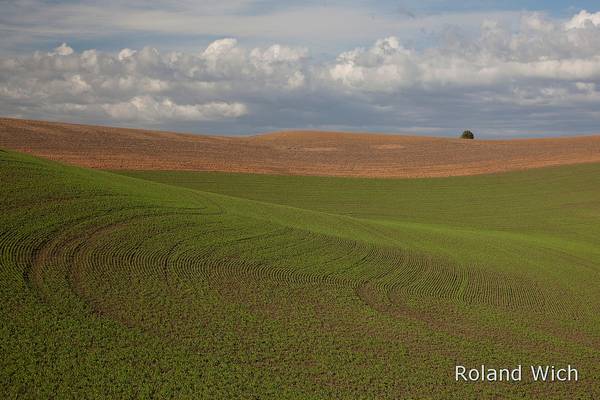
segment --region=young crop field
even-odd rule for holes
[[[36,398],[378,399],[417,398],[600,398],[600,164],[584,164],[480,176],[400,180],[287,176],[171,171],[101,171],[69,166],[10,151],[0,151],[0,392],[5,399]],[[467,383],[454,381],[455,365],[479,366],[483,363],[499,367],[518,365],[574,365],[581,375],[578,382]]]

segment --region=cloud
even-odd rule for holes
[[[399,39],[395,37],[389,37],[377,41],[371,48],[367,49],[358,48],[341,54],[337,57],[336,63],[328,68],[331,79],[338,82],[347,87],[359,90],[392,92],[413,84],[420,79],[418,75],[419,61],[418,56],[401,45]]]
[[[237,40],[227,38],[214,41],[198,54],[172,52],[163,54],[155,48],[145,47],[139,50],[122,49],[116,55],[91,49],[78,53],[65,43],[48,53],[36,52],[30,56],[0,59],[0,88],[3,98],[0,103],[13,114],[34,113],[59,117],[63,113],[108,119],[117,122],[122,121],[163,124],[172,121],[216,121],[239,118],[249,113],[249,107],[236,97],[259,92],[266,89],[285,92],[297,90],[304,85],[303,61],[306,56],[306,49],[275,45],[265,48],[246,49],[238,45]]]
[[[102,107],[112,119],[124,121],[161,122],[174,120],[185,121],[197,121],[216,120],[228,118],[236,118],[247,114],[247,107],[241,103],[212,102],[204,104],[178,105],[168,98],[159,101],[149,96],[136,96],[128,101],[124,102],[103,105]]]
[[[494,134],[505,132],[591,132],[597,129],[600,102],[600,14],[582,11],[565,20],[551,18],[541,13],[524,13],[509,23],[494,18],[482,19],[477,32],[454,26],[440,26],[430,45],[416,46],[396,35],[383,36],[366,46],[352,46],[331,57],[315,57],[313,49],[276,43],[262,46],[247,46],[243,40],[226,36],[190,52],[162,51],[152,47],[124,48],[111,52],[92,49],[77,52],[65,43],[48,52],[36,52],[22,56],[0,58],[0,106],[6,114],[30,117],[159,126],[203,131],[247,133],[275,129],[302,127],[406,131],[452,132],[467,127]]]
[[[454,42],[450,41],[446,46],[419,51],[405,48],[395,36],[379,40],[369,48],[358,48],[341,54],[329,69],[330,78],[346,87],[358,90],[395,92],[409,87],[417,87],[426,90],[449,86],[464,87],[491,87],[502,84],[528,84],[549,80],[564,82],[579,80],[595,80],[600,78],[600,28],[593,24],[578,23],[577,28],[571,28],[571,22],[578,19],[579,14],[564,26],[537,14],[529,14],[521,18],[521,31],[515,32],[492,21],[484,21],[480,35],[475,38],[461,38]]]
[[[600,12],[594,13],[590,13],[585,10],[582,10],[576,15],[571,18],[565,25],[566,29],[580,29],[584,28],[588,25],[599,26],[600,24]]]
[[[455,25],[476,29],[481,19],[490,16],[503,20],[514,18],[518,11],[436,12],[415,14],[402,10],[398,5],[384,5],[380,2],[348,1],[293,1],[281,2],[269,0],[209,1],[163,1],[132,0],[127,2],[108,0],[99,3],[91,0],[69,1],[28,0],[3,2],[0,20],[3,36],[0,42],[0,49],[20,52],[25,47],[45,45],[49,42],[77,40],[99,42],[113,46],[123,43],[148,43],[163,47],[167,43],[176,43],[176,50],[189,49],[216,37],[235,37],[255,45],[264,45],[276,42],[309,45],[314,52],[336,52],[342,47],[375,40],[393,33],[403,37],[416,37],[445,25]]]
[[[51,55],[59,55],[63,56],[70,55],[75,51],[65,43],[62,43],[61,45],[56,48],[55,48],[53,52],[49,53]]]

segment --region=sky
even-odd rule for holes
[[[425,0],[391,1],[201,0],[103,2],[60,0],[3,0],[0,16],[0,116],[215,134],[243,135],[290,129],[315,129],[403,133],[454,137],[467,128],[481,137],[498,138],[548,136],[600,133],[600,4],[590,1],[453,1]]]

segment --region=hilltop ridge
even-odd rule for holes
[[[437,137],[318,131],[287,131],[240,137],[199,135],[159,131],[0,118],[0,147],[24,152],[71,164],[94,168],[111,169],[214,171],[292,175],[406,178],[455,176],[491,173],[559,165],[600,162],[600,136],[498,140],[467,140]]]

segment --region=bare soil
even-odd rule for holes
[[[11,149],[85,167],[108,169],[224,171],[232,172],[303,175],[371,177],[400,177],[405,178],[471,175],[568,164],[600,162],[600,136],[502,140],[471,140],[399,135],[310,131],[291,131],[244,137],[209,136],[155,131],[0,118],[0,148]]]

